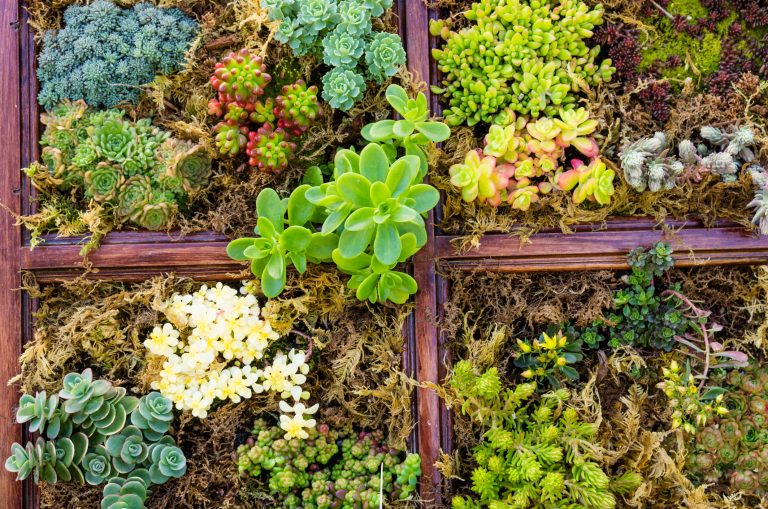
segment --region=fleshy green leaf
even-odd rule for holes
[[[347,173],[359,173],[360,156],[352,151],[347,149],[343,149],[338,151],[334,159],[334,175],[337,179],[341,175]]]
[[[280,238],[280,243],[287,251],[296,252],[304,251],[308,245],[312,237],[312,232],[303,226],[291,226],[283,232]]]
[[[415,124],[415,128],[432,142],[442,142],[449,138],[451,133],[450,128],[445,124],[441,122],[419,122]]]
[[[338,246],[339,238],[337,234],[333,233],[328,234],[314,233],[306,250],[306,255],[311,258],[322,261],[326,261],[330,260],[333,252]]]
[[[279,233],[283,230],[284,209],[282,201],[274,190],[270,188],[266,188],[261,191],[257,197],[256,202],[257,214],[259,218],[267,218]],[[261,235],[266,236],[260,229]]]
[[[400,115],[405,116],[407,110],[408,96],[405,90],[400,85],[392,84],[387,87],[385,95],[390,104]]]
[[[370,197],[370,188],[371,184],[369,180],[360,174],[352,173],[346,173],[337,178],[337,189],[339,194],[343,199],[357,207],[370,207],[372,204]]]
[[[376,235],[374,241],[374,253],[379,260],[385,264],[392,264],[397,262],[401,252],[401,245],[400,236],[396,227],[389,223],[384,223],[379,225],[376,231]]]
[[[386,119],[371,124],[367,124],[363,129],[361,134],[366,140],[370,141],[379,142],[392,138],[393,134],[392,129],[395,121],[391,119]]]
[[[278,278],[282,276],[283,281],[285,277],[286,267],[284,255],[281,253],[273,253],[266,265],[264,274],[270,276],[274,278]]]
[[[414,209],[421,214],[425,213],[435,207],[439,200],[439,192],[433,187],[427,184],[415,184],[407,191],[407,196],[415,201]]]
[[[306,199],[305,194],[311,187],[305,184],[298,187],[292,192],[288,200],[288,216],[289,224],[293,226],[302,226],[306,224],[312,216],[315,210],[315,206]]]
[[[383,182],[386,178],[389,167],[389,160],[383,148],[378,143],[370,143],[361,151],[360,158],[360,174],[367,178],[369,183],[378,182]]]
[[[417,157],[413,156],[404,156],[396,161],[391,167],[386,179],[386,184],[391,192],[393,197],[398,197],[408,189],[418,174],[419,168],[419,161]]]
[[[400,120],[395,122],[393,126],[393,133],[396,137],[401,138],[405,138],[411,135],[415,128],[415,124],[408,120]]]
[[[343,231],[339,239],[339,250],[341,255],[346,258],[353,258],[363,253],[370,243],[376,228],[372,225],[369,227],[358,231],[348,230]]]
[[[293,252],[289,255],[294,266],[301,275],[306,271],[307,263],[307,257],[303,252],[299,253]]]
[[[345,223],[345,230],[358,231],[368,228],[373,227],[373,217],[375,209],[368,207],[357,210],[351,214],[350,214]]]
[[[239,261],[243,261],[249,258],[243,253],[248,247],[252,246],[255,239],[253,238],[240,238],[232,241],[228,244],[226,250],[229,257],[235,260]]]

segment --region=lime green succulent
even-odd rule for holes
[[[446,110],[446,121],[451,125],[502,122],[510,111],[537,117],[541,115],[552,117],[561,109],[574,109],[580,88],[608,81],[614,72],[610,60],[598,61],[599,46],[589,48],[586,43],[593,34],[593,28],[602,23],[603,9],[601,4],[591,8],[580,0],[546,0],[531,2],[524,0],[482,0],[474,3],[463,15],[471,24],[457,32],[452,31],[445,20],[432,20],[429,25],[432,35],[442,37],[444,46],[431,52],[444,77],[442,85],[433,87],[434,93],[444,96],[449,106]]]
[[[568,191],[574,188],[573,197],[574,203],[581,203],[587,200],[596,202],[602,205],[608,204],[615,191],[613,185],[615,172],[607,167],[601,159],[597,158],[592,160],[589,165],[585,165],[581,160],[576,159],[572,160],[572,169],[559,175],[558,184],[562,189]]]

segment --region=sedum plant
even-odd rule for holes
[[[115,220],[152,230],[166,229],[173,223],[179,211],[186,208],[191,195],[200,191],[208,185],[211,172],[211,159],[203,146],[172,138],[171,134],[152,125],[150,119],[141,119],[136,122],[126,119],[122,111],[115,109],[98,111],[89,109],[83,101],[63,103],[41,117],[46,128],[41,139],[42,152],[41,163],[33,164],[26,172],[37,186],[53,185],[61,192],[72,193],[84,199],[91,200],[113,211]]]
[[[386,446],[382,432],[356,432],[349,425],[337,430],[323,423],[311,430],[304,440],[282,440],[280,428],[268,425],[266,421],[259,419],[254,424],[252,435],[244,445],[239,446],[237,463],[240,474],[263,479],[267,484],[276,504],[282,507],[295,509],[301,507],[334,508],[380,507],[394,501],[410,499],[415,492],[421,471],[420,459],[417,454],[408,454]]]
[[[445,19],[430,21],[430,33],[444,40],[443,48],[432,50],[432,55],[444,77],[441,87],[432,87],[433,92],[444,97],[449,106],[446,110],[446,120],[450,126],[465,123],[471,126],[479,122],[498,123],[511,111],[534,117],[555,115],[559,109],[573,109],[580,89],[610,80],[614,71],[610,60],[598,61],[599,46],[589,47],[586,43],[593,34],[594,27],[602,23],[603,9],[600,4],[592,8],[579,0],[547,0],[530,2],[526,0],[482,0],[474,3],[464,14],[470,25],[456,32]]]
[[[319,181],[298,186],[287,199],[280,200],[274,190],[266,189],[257,198],[257,237],[233,240],[228,247],[228,253],[233,259],[251,262],[251,271],[262,281],[262,290],[267,297],[278,296],[284,288],[287,268],[292,265],[300,273],[304,273],[308,261],[314,263],[333,261],[341,271],[351,275],[348,287],[355,290],[357,298],[374,303],[388,301],[401,304],[417,291],[416,281],[407,273],[396,270],[397,265],[414,255],[428,240],[423,216],[437,204],[440,195],[434,187],[423,183],[422,161],[418,155],[408,154],[398,157],[401,149],[422,151],[429,138],[421,138],[419,129],[442,136],[443,129],[426,120],[423,110],[426,100],[422,94],[414,100],[401,101],[403,90],[393,85],[388,92],[394,103],[419,114],[390,125],[391,135],[386,129],[389,124],[380,125],[380,130],[367,125],[363,131],[369,136],[381,135],[384,144],[369,142],[359,153],[351,149],[340,149],[335,156],[333,174],[328,182]],[[415,135],[417,140],[402,141]],[[394,125],[399,125],[396,135]]]
[[[38,60],[37,75],[40,83],[39,102],[49,111],[63,100],[83,100],[90,106],[96,108],[111,108],[122,102],[136,103],[142,85],[152,82],[158,74],[169,74],[180,70],[185,61],[185,55],[199,31],[197,24],[179,9],[159,8],[147,2],[138,3],[130,9],[123,9],[108,1],[98,0],[87,5],[72,5],[63,13],[63,29],[46,31]]]
[[[40,435],[35,442],[29,442],[24,446],[14,443],[5,465],[6,469],[17,474],[17,480],[24,480],[31,476],[35,483],[42,481],[51,484],[61,481],[75,481],[97,486],[106,482],[102,506],[114,509],[143,508],[149,486],[163,484],[172,478],[179,478],[186,473],[186,457],[167,433],[173,418],[173,406],[169,400],[154,392],[139,398],[127,396],[124,388],[113,386],[108,380],[94,379],[90,368],[80,373],[70,373],[65,376],[59,394],[48,396],[43,391],[34,395],[22,395],[16,415],[17,422],[26,423]]]
[[[728,408],[723,404],[725,389],[718,387],[710,387],[701,394],[699,384],[691,371],[690,364],[683,367],[673,359],[668,368],[662,368],[663,381],[658,383],[657,387],[663,390],[669,401],[669,405],[673,412],[671,417],[673,429],[680,428],[693,435],[699,429],[703,427],[715,417],[728,414]]]
[[[278,42],[288,45],[297,57],[311,55],[323,61],[330,69],[322,78],[323,86],[322,97],[332,107],[346,112],[365,95],[366,80],[381,84],[394,75],[406,61],[405,51],[398,35],[374,30],[372,20],[381,16],[392,6],[392,0],[309,0],[305,2],[294,0],[261,0],[261,6],[266,9],[271,20],[281,22],[274,37]]]
[[[316,86],[308,86],[302,79],[282,87],[280,94],[275,97],[265,97],[265,93],[272,80],[261,57],[246,49],[235,52],[231,52],[215,65],[214,73],[209,82],[218,95],[209,101],[208,113],[222,119],[213,128],[212,132],[219,153],[230,158],[245,152],[250,166],[269,173],[279,173],[287,167],[290,159],[297,149],[296,141],[307,131],[320,113]]]
[[[699,425],[690,437],[689,454],[686,460],[686,471],[698,481],[704,483],[729,483],[732,489],[762,496],[768,491],[768,481],[763,474],[766,464],[765,449],[768,444],[766,429],[768,425],[768,413],[766,404],[768,381],[768,370],[755,362],[744,369],[731,371],[720,380],[726,392],[719,405],[726,407],[728,412],[719,411],[705,424]]]
[[[476,465],[471,476],[472,495],[455,496],[451,503],[454,509],[478,509],[482,507],[507,507],[520,509],[543,507],[581,507],[591,509],[608,509],[616,507],[616,495],[630,494],[642,483],[642,477],[633,471],[611,477],[603,470],[593,449],[582,445],[595,439],[598,429],[597,425],[581,421],[576,411],[566,405],[571,394],[564,388],[544,394],[539,403],[531,400],[536,388],[535,383],[520,384],[513,389],[502,388],[496,367],[481,374],[466,360],[456,364],[448,385],[448,402],[458,407],[483,428],[483,439],[473,450]]]
[[[557,117],[543,117],[535,119],[509,114],[505,120],[508,124],[491,126],[485,139],[484,149],[469,152],[463,163],[454,164],[449,170],[452,185],[460,189],[463,201],[477,201],[496,207],[505,202],[514,208],[525,211],[542,196],[558,191],[572,191],[573,202],[578,204],[587,201],[605,205],[609,203],[614,191],[613,182],[615,174],[598,156],[599,148],[591,136],[598,124],[583,107],[572,110],[560,109]],[[587,164],[577,158],[572,160],[570,169],[566,171],[560,164],[566,155],[565,151],[572,147],[591,161]]]
[[[545,381],[552,387],[559,388],[561,384],[561,379],[576,380],[579,376],[578,372],[569,364],[575,364],[583,359],[581,348],[583,343],[579,340],[573,340],[559,332],[552,334],[543,333],[539,339],[534,339],[531,343],[517,339],[517,344],[519,351],[515,353],[515,366],[525,370],[520,374],[523,378],[534,381]]]

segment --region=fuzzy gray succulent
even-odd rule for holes
[[[720,150],[731,155],[735,159],[737,159],[744,163],[748,163],[754,161],[754,153],[752,149],[755,143],[755,139],[754,132],[748,127],[744,127],[736,129],[732,129],[730,133],[712,126],[706,126],[701,128],[700,133],[704,139],[714,145]]]
[[[755,211],[752,219],[752,223],[758,226],[761,234],[768,235],[768,175],[763,167],[756,164],[752,164],[747,169],[748,174],[750,175],[754,184],[757,188],[754,198],[747,206]]]
[[[630,186],[638,192],[650,191],[655,192],[662,190],[670,190],[675,186],[677,178],[681,175],[685,167],[683,163],[670,155],[666,134],[657,131],[653,137],[640,139],[632,143],[623,149],[620,154],[621,166],[625,177]]]

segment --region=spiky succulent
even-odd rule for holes
[[[579,0],[549,0],[533,3],[504,0],[485,0],[474,3],[464,15],[471,24],[455,33],[444,20],[430,22],[430,33],[445,40],[442,48],[433,50],[432,55],[444,77],[441,87],[433,87],[433,92],[444,96],[449,105],[446,109],[446,120],[451,125],[466,123],[471,126],[478,122],[500,122],[499,114],[511,110],[536,117],[542,114],[552,116],[561,108],[571,109],[577,99],[578,83],[595,84],[609,80],[614,71],[609,60],[597,61],[599,46],[588,48],[586,42],[592,35],[592,29],[602,23],[603,10],[601,4],[591,9]]]
[[[284,86],[280,95],[275,100],[277,114],[278,120],[277,127],[289,131],[298,136],[305,132],[320,113],[320,109],[317,96],[318,90],[316,86],[307,87],[306,83],[302,80],[298,80],[295,84]]]
[[[471,489],[474,494],[454,497],[452,504],[453,509],[474,509],[509,506],[523,509],[541,507],[544,501],[555,507],[581,507],[591,509],[612,509],[616,504],[616,495],[630,493],[642,483],[642,476],[630,471],[610,479],[600,466],[597,455],[588,448],[579,447],[579,442],[592,442],[598,430],[598,425],[581,421],[577,412],[566,405],[571,395],[565,388],[544,394],[539,404],[530,401],[536,387],[534,383],[521,384],[512,389],[502,388],[496,367],[479,374],[469,361],[462,360],[456,364],[448,385],[448,401],[486,430],[481,441],[473,450],[476,463],[471,479]]]
[[[237,52],[232,52],[215,64],[215,70],[213,75],[210,79],[211,86],[217,91],[222,102],[252,102],[262,95],[266,87],[272,79],[267,70],[262,58],[247,49],[243,49]]]
[[[85,100],[92,108],[113,107],[122,102],[136,102],[142,86],[153,81],[158,74],[169,74],[181,69],[185,61],[185,55],[199,30],[197,24],[179,9],[169,9],[157,7],[147,2],[141,2],[128,9],[124,9],[108,1],[98,0],[85,5],[70,5],[63,14],[63,29],[45,31],[41,52],[37,59],[37,75],[40,83],[39,102],[50,111],[62,100]]]
[[[249,158],[249,164],[258,168],[262,171],[273,173],[278,173],[287,167],[289,159],[296,149],[296,144],[288,140],[288,135],[283,129],[279,128],[274,130],[267,124],[257,130],[249,133],[249,140],[247,145],[246,152]]]
[[[263,420],[257,420],[247,444],[238,447],[238,469],[240,473],[263,479],[279,505],[291,509],[302,507],[336,507],[343,508],[359,506],[378,507],[387,501],[408,500],[415,491],[421,471],[419,455],[408,454],[386,446],[382,432],[354,432],[349,425],[336,430],[323,423],[309,430],[309,438],[305,440],[283,440],[283,430],[276,426],[270,426]],[[379,498],[382,492],[385,498]]]

